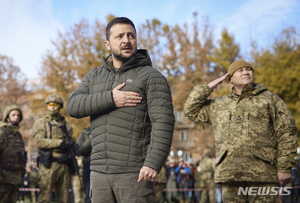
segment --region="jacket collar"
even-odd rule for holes
[[[4,127],[10,131],[11,133],[15,135],[18,131],[19,130],[19,126],[16,126],[10,125],[6,122],[2,121],[0,121],[0,127]]]
[[[260,84],[254,83],[253,84],[249,84],[242,92],[241,95],[237,95],[235,92],[235,90],[233,86],[232,88],[232,92],[228,95],[230,98],[243,96],[248,95],[256,95],[260,94],[260,93],[265,91],[268,90],[266,86],[264,84]]]
[[[122,65],[118,71],[126,71],[133,68],[140,66],[144,66],[149,65],[147,66],[152,66],[152,63],[149,55],[146,49],[138,49],[136,54],[133,56],[126,62]],[[105,58],[103,56],[102,61],[102,63],[105,68],[109,70],[111,70],[113,69],[112,64],[112,55],[110,54],[109,56]]]

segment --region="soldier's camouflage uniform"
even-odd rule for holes
[[[215,181],[221,183],[227,183],[240,181],[251,182],[269,183],[276,186],[278,182],[277,172],[289,173],[294,164],[294,157],[296,153],[297,143],[297,128],[293,116],[283,101],[274,93],[268,90],[264,84],[250,84],[242,91],[241,95],[236,95],[234,89],[229,95],[209,100],[207,98],[213,90],[207,84],[195,86],[188,98],[186,102],[184,111],[186,116],[196,122],[200,122],[211,123],[214,131],[217,152],[216,161]]]
[[[209,158],[206,153],[206,156],[201,160],[200,164],[197,168],[197,171],[199,168],[200,175],[199,173],[200,184],[200,188],[203,189],[201,195],[201,199],[200,203],[205,203],[209,200],[210,203],[215,203],[215,191],[214,172],[215,168],[213,159]]]
[[[2,177],[2,183],[0,180],[0,203],[16,203],[20,185],[23,184],[23,179],[26,172],[25,168],[26,164],[25,159],[21,166],[22,169],[17,170],[13,170],[13,168],[8,168],[4,169],[0,161],[0,174]],[[11,148],[16,144],[21,147],[18,149],[23,149],[25,153],[24,143],[22,137],[22,136],[19,132],[19,126],[10,125],[6,122],[0,121],[0,160],[5,153],[5,152],[12,153]],[[20,116],[20,123],[22,119],[22,113],[20,109],[15,105],[9,105],[4,109],[3,116],[4,120],[12,110],[19,110],[21,115]],[[11,136],[15,137],[15,144],[11,145],[10,149],[8,149],[11,142],[8,142],[8,137],[12,137]],[[15,153],[20,153],[20,151],[16,149]],[[10,163],[11,167],[16,164]],[[26,159],[26,157],[23,158]]]
[[[76,157],[77,163],[78,163],[79,171],[79,176],[76,174],[71,176],[72,187],[74,196],[74,203],[81,203],[81,199],[83,198],[84,200],[85,196],[82,184],[83,181],[82,180],[83,166],[81,157]],[[80,176],[80,180],[79,178]]]
[[[38,174],[38,183],[40,190],[38,198],[39,203],[50,202],[51,198],[52,190],[55,187],[56,199],[59,202],[66,203],[68,202],[70,183],[71,185],[71,179],[69,171],[69,166],[65,164],[60,164],[56,161],[53,161],[51,167],[47,168],[40,162]],[[54,158],[60,158],[64,153],[59,149],[61,142],[61,138],[64,142],[68,142],[66,137],[59,126],[65,123],[68,130],[69,136],[73,135],[71,126],[61,115],[58,121],[54,120],[48,115],[38,119],[34,124],[33,128],[32,135],[39,150],[51,151]]]
[[[163,192],[165,185],[167,181],[167,174],[166,174],[167,172],[165,166],[163,166],[158,175],[156,178],[155,183],[155,198],[157,203],[160,203],[163,196]]]
[[[28,177],[27,175],[28,183],[28,187],[33,189],[37,188],[37,172],[36,165],[35,163],[29,166],[31,171],[27,172]],[[30,199],[31,203],[36,203],[36,191],[32,190],[31,192],[30,190]]]

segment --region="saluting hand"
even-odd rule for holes
[[[209,83],[208,86],[212,89],[214,89],[226,79],[229,75],[229,73],[228,73],[223,76]]]
[[[112,90],[112,94],[114,102],[116,107],[120,107],[135,106],[139,103],[141,102],[142,98],[138,93],[126,91],[120,91],[125,85],[125,83],[123,83],[119,85]]]

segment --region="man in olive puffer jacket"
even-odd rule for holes
[[[113,20],[107,25],[105,47],[113,53],[102,60],[103,66],[95,68],[86,74],[79,87],[72,93],[67,102],[67,110],[70,116],[78,118],[90,116],[92,153],[91,158],[91,190],[90,195],[93,203],[100,200],[104,202],[154,202],[154,182],[169,153],[172,140],[175,120],[174,116],[170,89],[165,77],[157,70],[152,67],[152,63],[146,50],[137,50],[137,39],[134,24],[128,18],[120,17]]]

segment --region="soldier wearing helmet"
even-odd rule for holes
[[[52,191],[55,187],[56,197],[57,199],[64,203],[68,202],[70,184],[71,184],[70,180],[71,176],[70,177],[69,167],[63,159],[67,154],[68,145],[69,145],[66,133],[62,130],[65,124],[69,135],[72,137],[72,142],[75,141],[72,135],[72,128],[71,126],[60,113],[60,111],[63,107],[63,99],[59,95],[55,95],[50,95],[45,99],[45,103],[47,106],[47,115],[43,117],[38,119],[34,124],[32,132],[32,135],[38,148],[40,156],[39,168],[38,177],[38,184],[40,188],[40,191],[38,199],[39,202],[50,202]]]
[[[3,121],[0,121],[0,202],[16,202],[19,189],[19,187],[23,182],[23,178],[25,174],[25,171],[27,156],[24,143],[22,136],[19,131],[19,123],[22,121],[23,117],[21,109],[15,105],[6,106],[3,112]]]

